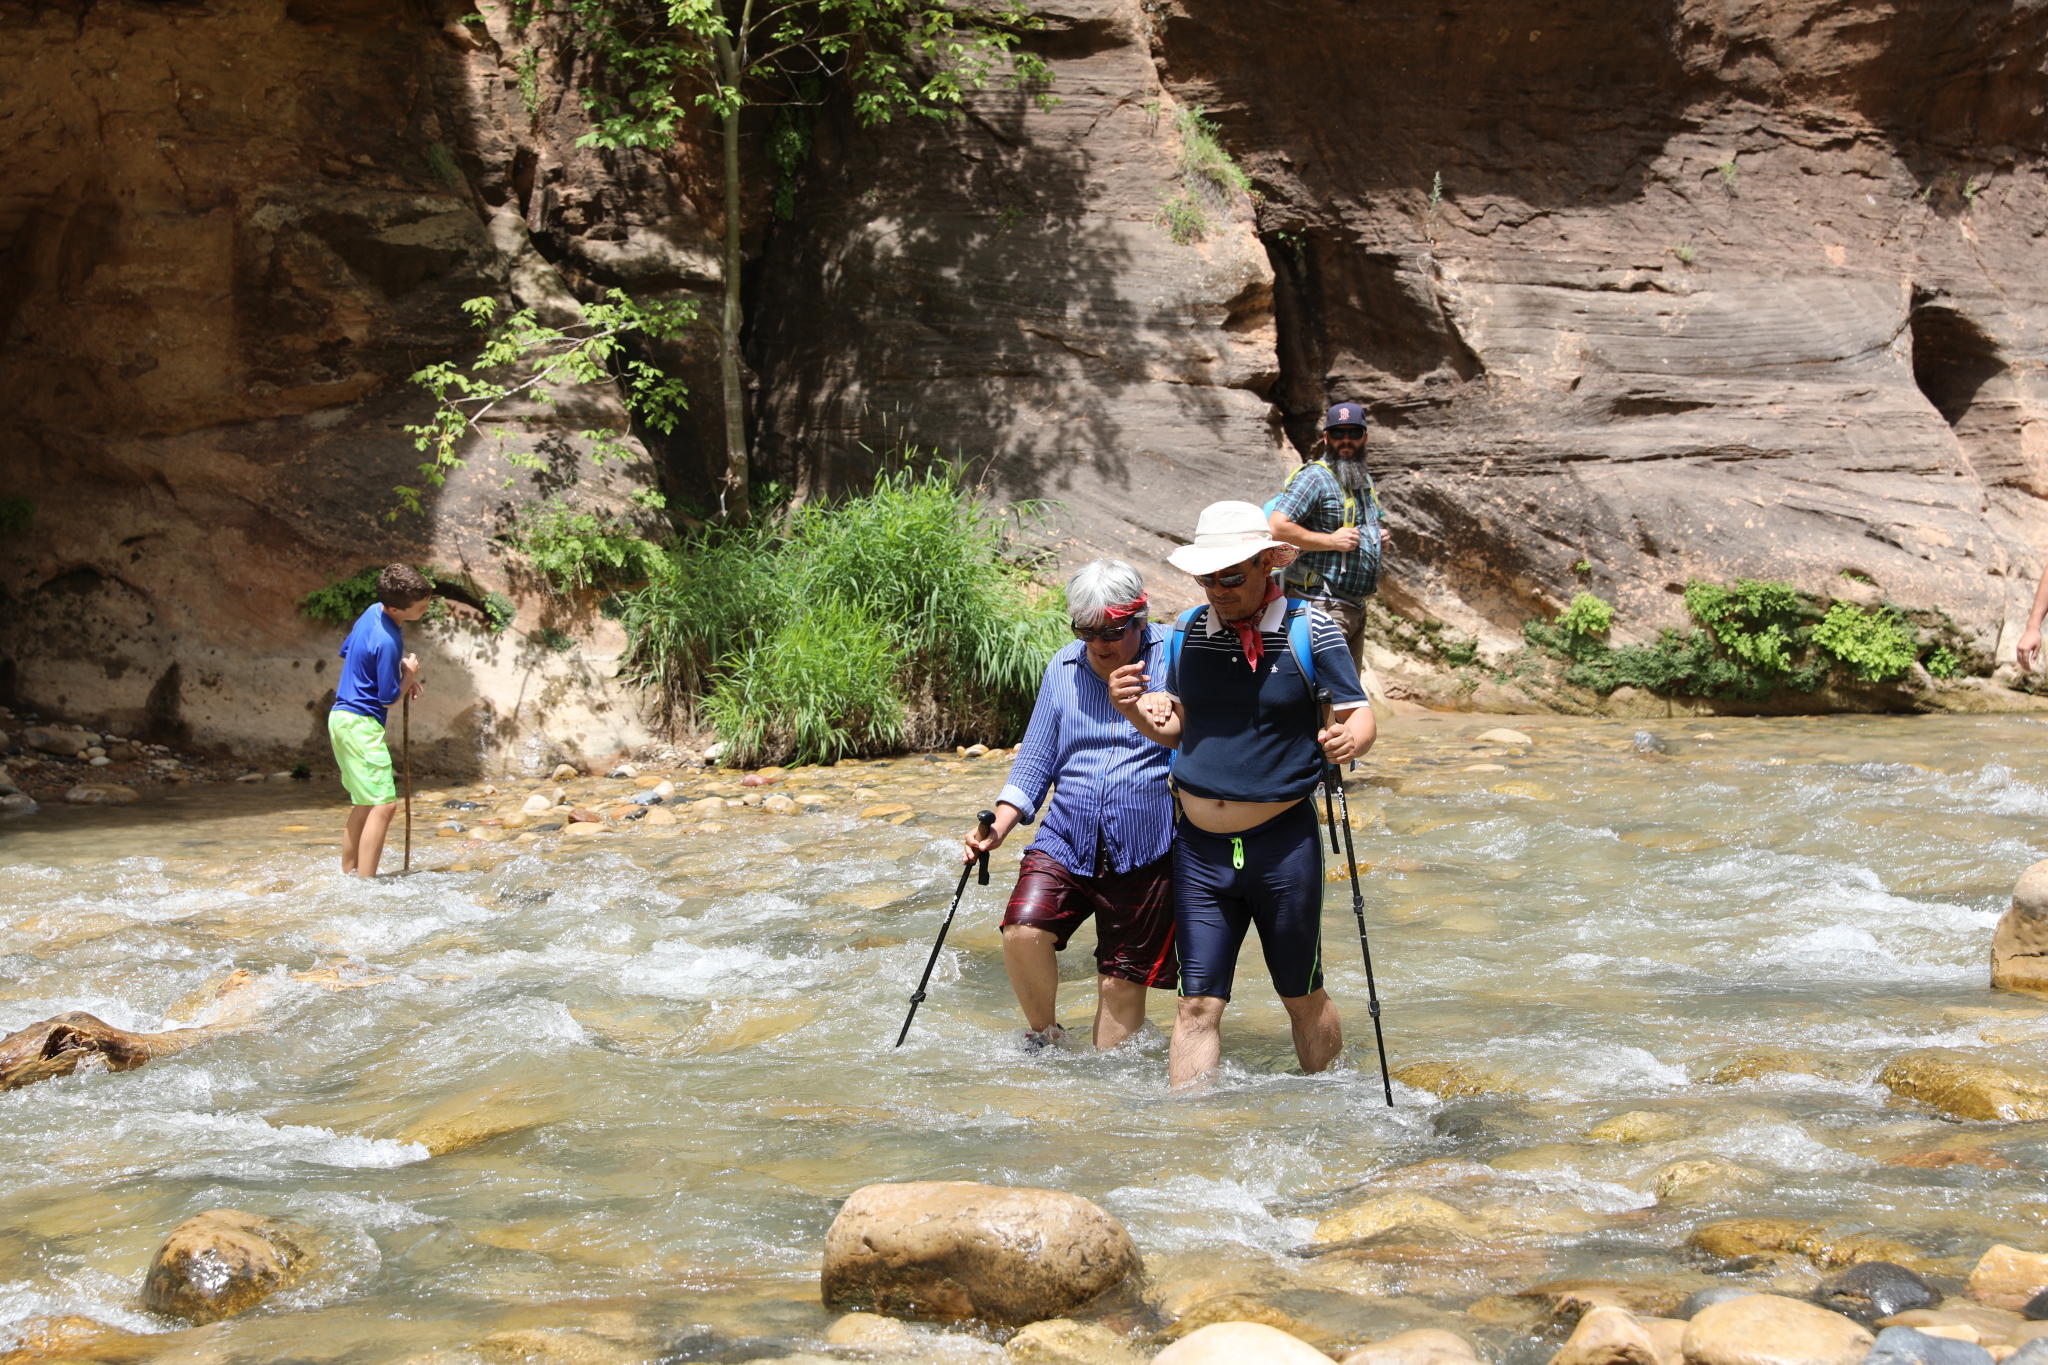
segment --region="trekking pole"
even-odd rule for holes
[[[903,1045],[920,1004],[926,999],[926,988],[965,889],[970,871],[979,870],[978,885],[989,885],[989,853],[981,852],[977,860],[964,866],[950,907],[937,937],[916,991],[910,998],[910,1006],[895,1046],[899,1048]],[[994,812],[983,809],[978,815],[977,835],[985,837],[993,834]]]
[[[1386,1104],[1393,1107],[1390,1075],[1385,1050],[1380,1008],[1363,909],[1363,899],[1348,811],[1348,796],[1343,788],[1341,770],[1337,764],[1328,764],[1325,781],[1334,785],[1342,811],[1343,838],[1353,891],[1352,906],[1359,933],[1368,987],[1369,1012],[1373,1024]],[[1318,688],[1318,698],[1327,708],[1333,704],[1333,697],[1327,688]]]
[[[409,872],[412,831],[412,818],[409,749],[409,696],[402,698],[402,761],[404,781],[405,825],[403,871]]]

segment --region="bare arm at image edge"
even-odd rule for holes
[[[2036,590],[2025,630],[2017,643],[2017,660],[2022,673],[2034,672],[2040,662],[2043,620],[2048,614],[2048,567],[2044,567],[2043,573]]]

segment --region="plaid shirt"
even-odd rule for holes
[[[1310,590],[1355,603],[1375,591],[1381,547],[1381,536],[1376,495],[1370,488],[1353,496],[1351,517],[1346,515],[1345,492],[1331,468],[1319,461],[1303,465],[1273,504],[1273,509],[1304,529],[1326,535],[1350,523],[1359,526],[1359,548],[1351,552],[1303,551],[1287,576],[1290,583],[1300,582],[1307,572],[1317,576]]]

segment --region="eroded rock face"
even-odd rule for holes
[[[1875,1340],[1873,1334],[1845,1316],[1810,1304],[1772,1294],[1751,1294],[1702,1308],[1687,1324],[1681,1341],[1685,1365],[1859,1365]]]
[[[2011,904],[1996,926],[1991,951],[1991,984],[1996,988],[2022,991],[2048,992],[2048,860],[2031,865],[2018,879]]]
[[[230,1209],[217,1209],[191,1217],[173,1229],[151,1263],[142,1293],[143,1304],[151,1310],[203,1324],[242,1312],[298,1279],[308,1266],[307,1254],[290,1230],[273,1220]]]
[[[1134,1243],[1118,1221],[1086,1199],[1056,1191],[990,1186],[967,1181],[871,1185],[855,1192],[842,1207],[827,1233],[822,1274],[822,1295],[827,1307],[942,1321],[976,1320],[1015,1327],[1062,1315],[1124,1282],[1143,1267]]]

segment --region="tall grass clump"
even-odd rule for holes
[[[614,598],[613,612],[629,631],[634,667],[660,690],[668,720],[707,719],[727,744],[729,762],[832,761],[840,757],[950,744],[965,738],[1001,740],[1021,730],[1045,663],[1067,636],[1063,598],[1035,589],[1025,571],[1004,558],[1006,523],[965,489],[956,470],[884,473],[866,496],[800,507],[779,525],[706,530],[679,541],[655,566],[648,584]]]

